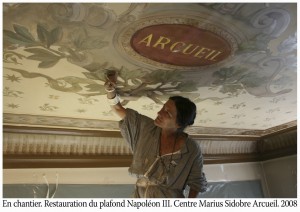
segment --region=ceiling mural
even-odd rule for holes
[[[19,125],[116,130],[118,118],[114,115],[106,101],[104,86],[106,79],[106,73],[112,70],[117,73],[117,86],[123,105],[134,108],[144,114],[154,118],[163,103],[172,95],[181,95],[191,98],[197,105],[197,119],[190,131],[196,134],[201,132],[225,129],[229,132],[236,130],[248,131],[265,130],[283,125],[295,124],[297,117],[297,22],[297,5],[293,3],[163,3],[36,3],[3,3],[3,124]]]

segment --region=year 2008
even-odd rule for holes
[[[297,207],[297,200],[281,200],[281,207]]]

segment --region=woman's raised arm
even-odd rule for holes
[[[107,96],[108,102],[114,112],[115,113],[122,119],[124,119],[126,115],[126,109],[121,105],[120,101],[119,96],[116,91],[116,76],[109,76],[107,73],[107,80],[104,86],[107,93]]]

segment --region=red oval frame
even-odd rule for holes
[[[154,25],[143,28],[134,33],[130,42],[133,49],[139,54],[149,59],[162,63],[179,66],[188,66],[188,67],[209,65],[217,63],[227,58],[231,53],[231,46],[226,40],[213,32],[195,27],[190,25],[180,24],[162,24],[158,25]]]

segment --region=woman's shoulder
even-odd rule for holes
[[[196,140],[190,136],[188,135],[187,134],[187,138],[186,141],[188,142],[186,142],[190,149],[195,149],[193,150],[197,151],[201,152],[200,143]]]

